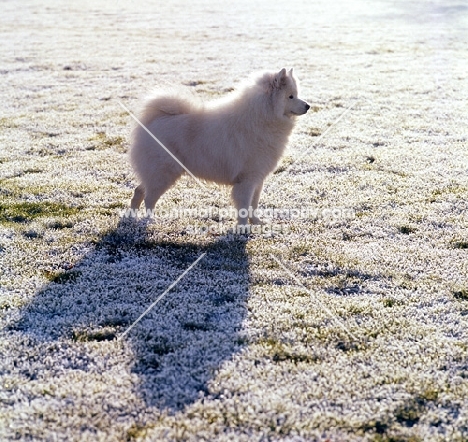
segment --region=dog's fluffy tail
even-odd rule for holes
[[[176,90],[163,92],[157,91],[147,97],[139,114],[139,119],[142,124],[146,126],[152,121],[157,118],[164,116],[178,115],[185,114],[189,114],[200,110],[203,104],[190,94],[184,91],[177,91]]]

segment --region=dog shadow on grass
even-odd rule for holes
[[[117,227],[99,240],[91,252],[71,269],[53,276],[51,282],[37,294],[10,329],[27,337],[27,344],[52,357],[53,365],[47,366],[38,361],[37,365],[25,364],[26,376],[32,379],[38,376],[38,371],[47,372],[52,376],[61,369],[91,371],[99,367],[109,370],[118,365],[139,376],[137,395],[145,399],[145,406],[154,406],[176,412],[208,393],[208,384],[223,362],[231,358],[243,345],[239,334],[246,311],[246,302],[249,291],[249,265],[245,247],[247,238],[225,237],[211,240],[207,238],[185,235],[172,240],[161,240],[142,223],[121,221]],[[140,315],[203,253],[207,253],[128,333],[124,334]]]

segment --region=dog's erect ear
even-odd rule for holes
[[[293,69],[292,67],[289,71],[289,75],[292,79],[293,75]]]
[[[280,89],[281,87],[286,85],[286,70],[284,67],[281,71],[274,76],[273,83],[274,87]]]

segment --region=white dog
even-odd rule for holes
[[[222,99],[205,105],[190,96],[182,97],[178,94],[159,93],[150,97],[146,102],[140,116],[140,121],[179,161],[173,159],[139,124],[133,129],[130,157],[133,166],[141,182],[135,191],[131,203],[131,209],[138,210],[144,198],[146,210],[152,210],[162,194],[170,188],[185,171],[179,162],[195,176],[205,180],[232,186],[232,199],[239,215],[237,221],[240,226],[248,223],[247,212],[257,209],[264,179],[273,171],[282,155],[294,125],[295,117],[306,113],[310,107],[306,102],[298,98],[298,85],[292,70],[283,69],[277,73],[262,73],[254,77],[241,88]],[[261,222],[257,216],[250,216],[250,222],[256,224]]]

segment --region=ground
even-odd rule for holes
[[[77,2],[24,0],[3,2],[1,15],[0,208],[0,434],[1,440],[126,441],[130,440],[219,441],[463,441],[468,439],[468,153],[467,49],[468,7],[460,1],[366,1],[214,2],[206,0],[162,2]],[[151,88],[171,85],[184,86],[206,100],[223,96],[254,70],[279,69],[292,66],[301,82],[301,96],[313,106],[298,122],[281,165],[267,181],[260,207],[309,210],[308,216],[278,217],[268,221],[282,231],[241,235],[201,233],[208,227],[229,228],[235,220],[204,217],[201,208],[228,209],[230,190],[210,184],[206,189],[186,176],[159,201],[159,209],[194,208],[192,215],[135,222],[122,218],[137,181],[126,158],[132,120],[122,105],[133,112]]]

